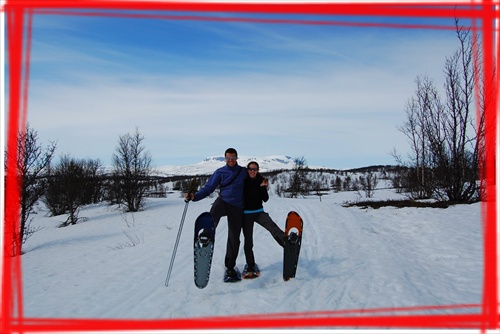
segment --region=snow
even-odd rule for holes
[[[316,196],[294,199],[272,196],[264,208],[282,228],[287,213],[291,210],[297,211],[304,220],[303,243],[296,278],[284,283],[282,277],[282,250],[267,231],[256,224],[254,231],[254,253],[262,274],[259,278],[231,284],[222,282],[228,223],[224,217],[218,226],[210,282],[204,290],[194,286],[192,244],[194,221],[199,214],[210,209],[213,197],[189,204],[169,286],[164,285],[185,204],[180,193],[173,192],[166,198],[148,199],[145,211],[124,214],[119,207],[103,204],[88,206],[81,210],[79,216],[87,219],[73,226],[57,228],[66,216],[49,217],[43,205],[38,205],[32,227],[43,227],[26,242],[22,259],[23,296],[24,318],[162,319],[299,312],[346,311],[354,314],[361,310],[386,309],[389,314],[411,313],[416,306],[418,314],[448,314],[479,312],[477,308],[446,307],[452,305],[481,304],[483,275],[483,242],[480,204],[452,206],[446,209],[418,208],[397,209],[389,207],[377,209],[342,206],[347,201],[355,200],[358,195],[352,192],[331,193],[320,198]],[[392,190],[384,189],[375,191],[375,199],[399,198]],[[237,265],[242,271],[245,261],[241,244]],[[444,306],[435,309],[426,306]]]

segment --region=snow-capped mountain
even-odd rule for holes
[[[196,164],[181,166],[163,166],[158,168],[159,172],[169,175],[200,175],[211,174],[218,168],[224,166],[225,162],[224,156],[215,156],[206,158],[202,161]],[[256,161],[259,165],[262,172],[284,169],[293,169],[296,159],[289,156],[282,156],[277,155],[273,156],[264,157],[242,156],[238,156],[238,165],[245,166],[251,161]]]

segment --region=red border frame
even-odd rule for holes
[[[486,111],[486,124],[495,130],[487,133],[485,140],[487,153],[481,178],[487,181],[487,200],[483,202],[484,262],[483,304],[473,305],[456,305],[390,309],[355,310],[200,318],[157,320],[34,319],[23,317],[22,300],[21,257],[7,257],[8,252],[4,249],[2,267],[2,296],[0,333],[118,330],[149,330],[267,328],[301,328],[372,327],[407,328],[478,329],[482,331],[499,329],[500,324],[498,292],[498,247],[496,168],[495,164],[498,106],[498,89],[485,82],[485,89],[494,89],[495,99]],[[162,10],[211,13],[216,12],[270,14],[327,14],[361,16],[452,18],[456,16],[480,21],[483,40],[484,71],[488,74],[500,65],[494,46],[500,44],[499,32],[493,20],[499,20],[498,1],[424,3],[360,3],[356,4],[338,3],[237,3],[154,1],[105,1],[55,0],[51,1],[7,0],[3,9],[6,14],[8,40],[9,88],[9,121],[7,129],[7,152],[17,152],[17,131],[25,126],[27,111],[27,102],[32,14],[40,13],[57,12],[68,15],[76,15],[75,11],[67,12],[67,10],[97,10],[84,15],[90,15],[134,17],[131,13],[102,12],[98,10]],[[19,182],[14,175],[6,175],[5,189],[4,246],[19,223],[18,211],[19,207]],[[224,20],[262,22],[308,24],[346,24],[324,21],[305,21],[297,20],[228,18]],[[397,314],[430,310],[458,309],[464,310],[463,314],[445,315],[399,315]],[[215,18],[187,16],[173,17],[169,19],[202,19],[215,20]],[[9,169],[15,169],[15,158],[7,161]],[[464,311],[473,308],[481,309],[479,313],[469,313]],[[430,30],[441,28],[427,26]],[[455,4],[461,8],[452,8]],[[390,28],[397,26],[383,25]]]

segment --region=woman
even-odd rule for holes
[[[259,171],[259,164],[254,161],[247,164],[248,177],[244,183],[244,220],[242,229],[244,237],[244,249],[246,260],[246,264],[243,273],[243,278],[255,278],[259,276],[260,272],[255,260],[253,252],[253,230],[254,222],[256,222],[268,230],[277,242],[283,247],[286,241],[286,237],[285,232],[278,227],[267,213],[263,210],[263,202],[267,202],[269,198],[267,189],[268,185],[268,180],[262,177]]]

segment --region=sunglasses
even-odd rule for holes
[[[229,160],[233,161],[237,160],[237,157],[231,157],[233,156],[229,157],[225,157],[225,160]]]
[[[259,168],[248,168],[249,171],[259,171]]]

